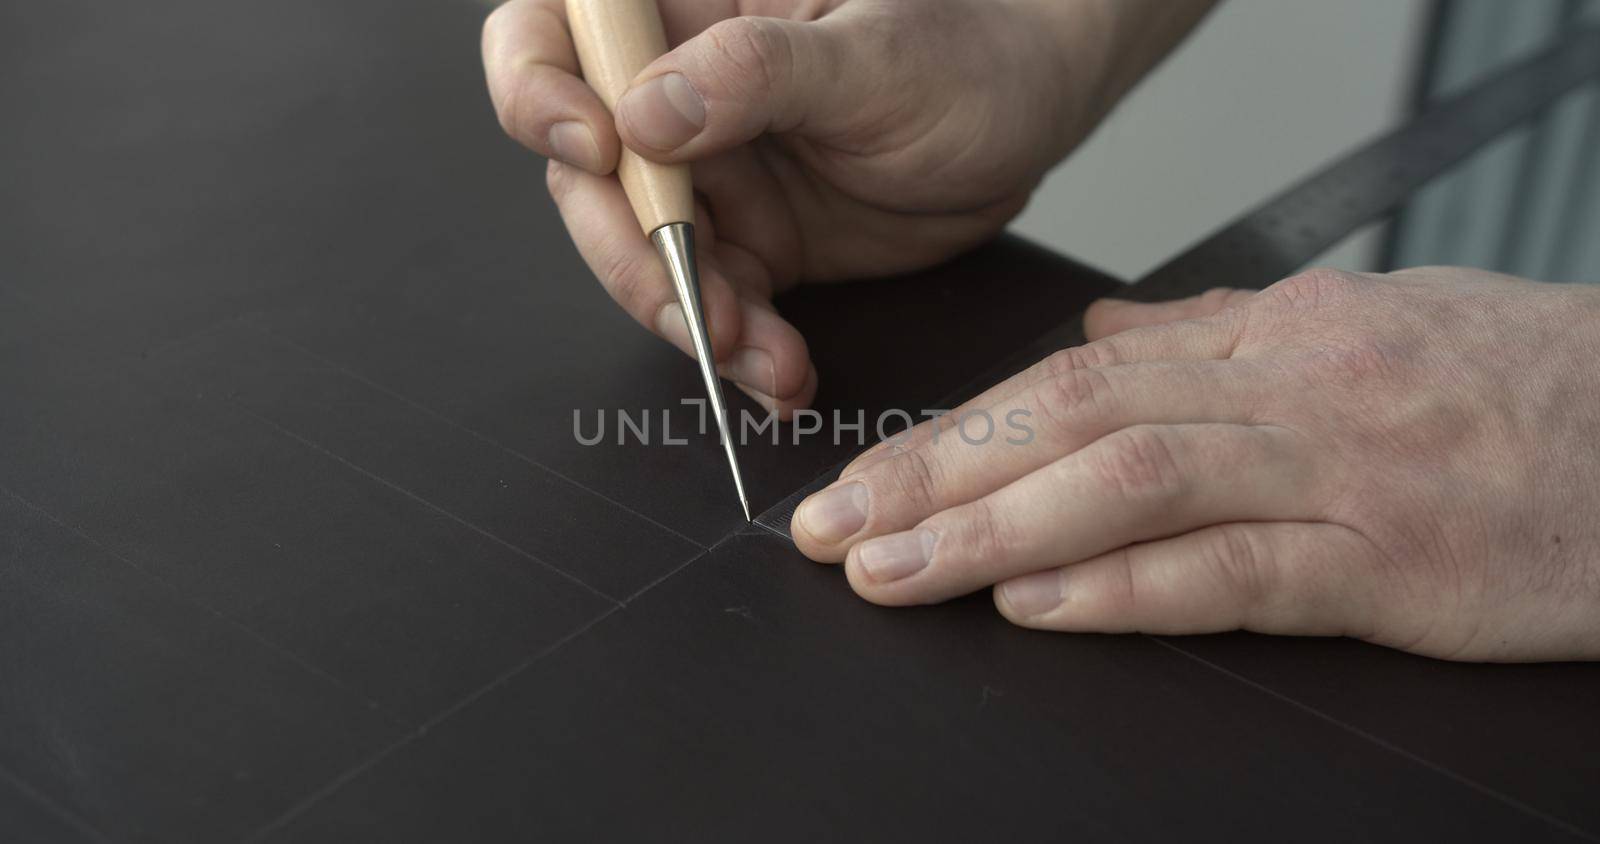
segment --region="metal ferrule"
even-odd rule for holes
[[[743,483],[720,381],[716,371],[702,306],[701,290],[694,247],[694,228],[690,223],[673,223],[657,228],[649,236],[667,269],[683,312],[733,478],[747,522],[752,518]]]

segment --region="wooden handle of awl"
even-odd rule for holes
[[[639,72],[668,50],[664,30],[655,0],[565,0],[568,20],[585,79],[614,114],[618,100]],[[689,166],[660,164],[641,157],[624,147],[617,172],[645,234],[670,223],[694,223],[694,201]]]

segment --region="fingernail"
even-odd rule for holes
[[[805,501],[799,511],[800,522],[811,536],[825,543],[835,543],[843,540],[859,531],[867,521],[868,491],[862,483],[852,483],[826,490],[813,496]]]
[[[694,354],[692,342],[681,305],[674,303],[669,303],[660,308],[655,321],[655,329],[658,334],[690,354]]]
[[[1062,601],[1061,577],[1060,572],[1052,570],[1033,574],[1010,581],[1001,586],[1001,597],[1016,614],[1023,617],[1035,617],[1056,608]]]
[[[617,107],[619,118],[624,121],[638,140],[656,149],[665,150],[675,149],[695,137],[705,127],[706,115],[704,101],[681,73],[673,72],[654,78],[625,93]]]
[[[745,346],[736,350],[727,363],[727,374],[732,380],[768,396],[776,397],[776,385],[775,366],[772,356],[763,349]]]
[[[936,537],[931,530],[918,530],[870,540],[862,544],[857,552],[861,566],[872,580],[878,583],[885,583],[902,579],[922,570],[928,565]]]
[[[600,161],[601,155],[594,137],[586,125],[576,121],[565,121],[554,124],[549,130],[547,141],[553,157],[565,163],[573,165],[590,172],[598,172],[601,165]]]

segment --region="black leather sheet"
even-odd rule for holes
[[[1559,840],[1599,835],[1600,677],[1588,666],[1485,667],[1443,664],[1349,643],[1228,636],[1181,640],[1036,634],[1004,625],[982,595],[933,609],[888,611],[854,599],[836,570],[804,562],[780,534],[742,521],[715,443],[580,446],[571,435],[573,409],[667,410],[700,393],[693,364],[629,322],[586,275],[542,193],[542,165],[500,137],[483,95],[475,46],[483,9],[467,3],[343,2],[96,4],[67,0],[0,11],[1,196],[0,259],[0,841],[398,841],[641,838],[932,839],[1003,834],[1113,840],[1235,835],[1321,840],[1440,838]],[[813,342],[826,413],[929,408],[1039,351],[1030,341],[1115,286],[1115,280],[1012,238],[919,277],[799,291],[780,303]],[[768,510],[857,450],[814,437],[799,446],[748,445],[741,453],[755,509]]]

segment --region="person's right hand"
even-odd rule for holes
[[[692,347],[670,284],[613,174],[623,144],[649,159],[691,163],[700,204],[697,228],[708,327],[720,372],[783,417],[810,403],[817,384],[804,339],[771,307],[771,295],[800,281],[826,281],[910,271],[946,259],[989,238],[1020,210],[1042,175],[1083,137],[1114,100],[1198,18],[1208,0],[662,0],[660,6],[672,51],[641,72],[612,115],[582,79],[561,0],[511,0],[488,17],[482,48],[490,92],[505,131],[551,160],[547,181],[573,239],[602,284],[632,317],[692,355]]]

